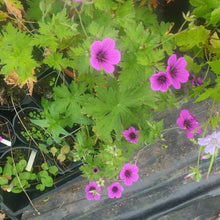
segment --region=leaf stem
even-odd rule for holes
[[[83,4],[79,13],[79,11],[78,11],[76,7],[75,8],[76,12],[77,12],[80,22],[81,26],[86,37],[88,38],[88,36],[82,21],[81,14],[83,8]]]
[[[215,101],[214,99],[212,104],[210,113],[208,121],[210,121],[212,117],[213,110],[214,110]],[[197,169],[199,169],[199,167],[200,155],[203,147],[201,146],[199,150],[198,158],[197,163]],[[207,130],[208,124],[209,123],[207,123],[204,129],[204,131],[202,137],[204,138],[205,135]],[[211,167],[211,164],[210,165]],[[210,167],[209,168],[210,170]]]

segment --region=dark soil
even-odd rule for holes
[[[55,71],[52,72],[48,74],[49,75],[44,76],[34,85],[33,94],[38,95],[36,96],[42,97],[50,101],[54,100],[53,99],[53,87],[55,87],[61,85],[63,83],[61,78],[59,77]]]
[[[19,112],[19,116],[21,120],[21,121],[20,121],[18,117],[17,117],[15,122],[14,124],[15,128],[14,126],[15,131],[23,141],[27,143],[29,142],[22,134],[23,132],[27,133],[26,132],[25,127],[31,134],[32,136],[37,142],[39,141],[43,141],[43,140],[38,138],[38,137],[35,138],[32,132],[31,132],[33,128],[36,128],[36,132],[37,131],[41,130],[43,135],[43,129],[38,126],[32,123],[31,121],[33,118],[28,114],[31,112],[35,112],[40,116],[38,111],[34,109],[30,108],[31,109],[25,109]],[[31,142],[31,137],[30,140]],[[23,123],[24,125],[23,127]],[[22,123],[21,122],[22,121]]]
[[[18,86],[8,85],[7,84],[4,80],[5,76],[1,74],[0,75],[0,106],[8,107],[12,107],[13,106],[11,100],[11,95],[13,98],[13,100],[16,106],[19,105],[24,98],[26,94],[25,89],[26,88],[19,88]]]
[[[11,124],[4,118],[0,116],[0,136],[2,136],[2,138],[8,140],[12,141],[14,139],[15,135]]]
[[[52,95],[53,93],[52,87],[50,85],[50,80],[49,82],[46,78],[46,80],[42,80],[38,82],[34,85],[33,93],[40,97],[43,97],[48,100],[52,101],[53,99]]]

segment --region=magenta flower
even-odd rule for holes
[[[189,73],[185,68],[187,64],[186,60],[182,57],[178,59],[177,58],[176,54],[174,54],[170,56],[168,60],[167,72],[169,76],[171,83],[174,87],[175,89],[179,89],[181,88],[181,84],[179,83],[184,83],[188,81]]]
[[[0,136],[0,143],[3,139],[2,136]]]
[[[130,127],[128,130],[125,130],[123,131],[123,135],[126,139],[127,140],[132,143],[135,143],[136,144],[138,140],[139,137],[137,133],[141,132],[139,130],[135,130],[135,129],[134,127]]]
[[[139,177],[137,173],[138,173],[139,170],[137,166],[136,165],[132,165],[132,166],[128,163],[126,164],[125,164],[121,172],[120,173],[120,178],[123,179],[124,179],[124,183],[127,185],[132,185],[132,182],[136,182],[137,181]]]
[[[114,49],[115,45],[115,41],[110,38],[107,38],[102,41],[96,41],[92,43],[91,48],[91,54],[94,55],[90,58],[90,62],[93,68],[97,69],[95,70],[100,70],[101,67],[109,73],[112,73],[114,70],[115,69],[113,65],[117,64],[120,62],[121,56],[120,51]]]
[[[200,125],[198,122],[196,117],[191,114],[190,114],[188,110],[185,109],[180,112],[180,118],[178,118],[176,122],[180,127],[181,129],[185,129],[186,127],[187,136],[188,138],[192,138],[194,136],[194,132],[193,134],[192,131],[201,126]],[[196,132],[196,133],[200,133],[201,132],[201,128],[199,128]]]
[[[167,91],[168,88],[171,84],[171,82],[168,76],[169,75],[164,72],[158,72],[160,73],[156,73],[152,75],[150,79],[151,85],[152,90],[159,90],[163,92]]]
[[[191,85],[200,86],[203,84],[204,84],[203,79],[199,77],[196,79],[197,78],[193,75],[192,74],[193,79],[191,81]]]
[[[204,152],[208,154],[209,152],[212,156],[215,152],[215,150],[217,146],[220,150],[220,131],[218,132],[214,131],[216,132],[211,133],[213,134],[206,136],[208,137],[202,138],[198,138],[198,144],[204,146],[206,146]]]
[[[111,198],[115,198],[113,197],[120,198],[121,196],[121,192],[125,189],[118,183],[120,182],[116,182],[114,183],[108,187],[108,196]]]
[[[93,170],[93,173],[97,173],[98,172],[98,168],[96,166]]]
[[[87,200],[94,200],[92,199],[98,200],[100,199],[100,195],[101,187],[99,187],[97,183],[94,182],[96,181],[93,181],[89,183],[90,184],[85,187],[85,191],[87,196]]]

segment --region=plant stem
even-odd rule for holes
[[[204,77],[204,82],[208,74],[210,67],[209,65],[206,72],[206,73]]]
[[[88,36],[82,21],[81,15],[80,15],[82,11],[83,5],[81,9],[80,12],[79,12],[76,7],[75,9],[79,17],[80,23],[84,33],[87,38],[88,38]]]
[[[24,188],[20,180],[16,167],[13,155],[12,146],[10,146],[10,150],[12,159],[15,172],[17,178],[20,185],[22,189],[29,201],[31,205],[35,211],[36,213],[40,214],[40,213],[34,205],[31,199]],[[11,141],[11,135],[9,130],[9,138]],[[13,105],[14,107],[14,102],[12,103]],[[13,100],[11,96],[12,102]]]
[[[215,101],[214,99],[212,104],[210,113],[208,121],[211,121],[213,111],[214,109]],[[198,158],[197,163],[197,169],[199,169],[199,167],[200,155],[203,147],[201,146],[199,150]],[[207,122],[207,124],[204,128],[204,131],[202,137],[203,139],[205,135],[207,130],[208,124]]]
[[[45,162],[46,162],[46,159],[41,148],[39,146],[31,135],[29,131],[27,129],[23,122],[18,114],[18,113],[14,104],[14,102],[12,96],[11,97],[12,104],[14,108],[14,109],[19,120],[27,133],[30,137],[34,143],[39,149],[43,157]]]

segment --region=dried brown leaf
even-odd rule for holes
[[[0,213],[0,220],[4,220],[6,217],[7,216],[3,213]]]
[[[21,10],[23,10],[23,6],[20,1],[16,0],[4,0],[8,11],[8,13],[12,14],[16,17],[20,19],[22,19],[22,14]]]
[[[19,79],[19,78],[18,74],[14,71],[13,71],[4,79],[7,84],[10,85],[14,85],[14,86],[18,85]]]
[[[21,88],[26,84],[29,90],[29,93],[27,95],[33,96],[32,95],[35,81],[36,82],[38,81],[32,77],[29,77],[28,80],[25,81],[18,86]]]

